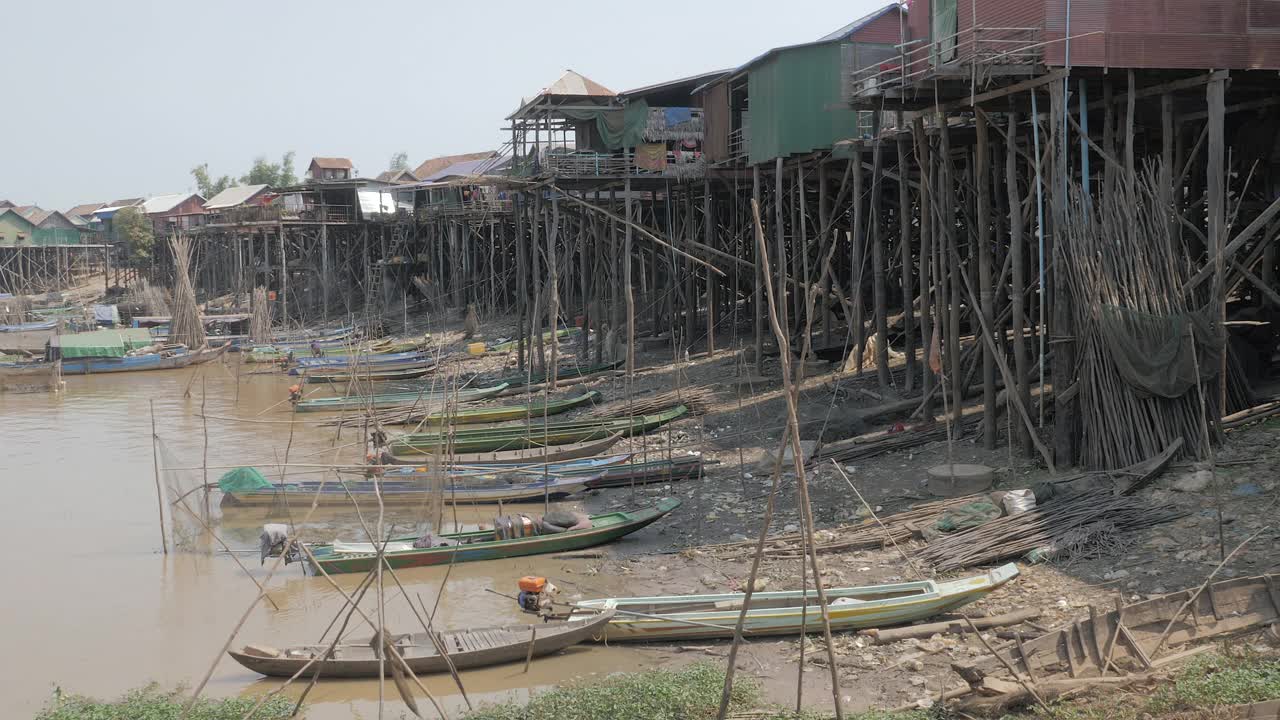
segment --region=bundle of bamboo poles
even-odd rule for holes
[[[1157,509],[1131,496],[1114,496],[1105,491],[1094,491],[1058,500],[1051,500],[1032,510],[995,519],[978,527],[943,537],[932,542],[921,552],[920,557],[940,572],[993,563],[1012,558],[1019,558],[1035,550],[1044,550],[1047,556],[1076,543],[1082,528],[1104,523],[1114,527],[1114,534],[1131,532],[1186,516],[1185,512]]]
[[[269,343],[271,339],[271,308],[266,287],[255,287],[253,291],[252,304],[252,312],[250,320],[250,338],[255,343]]]
[[[645,415],[660,412],[682,404],[688,408],[690,415],[700,415],[708,411],[714,398],[714,389],[703,387],[691,387],[673,391],[658,392],[644,397],[634,397],[630,399],[620,399],[600,406],[585,416],[589,418],[610,418]]]
[[[174,263],[174,275],[173,298],[170,326],[170,338],[172,342],[182,343],[193,349],[202,348],[207,344],[207,340],[189,271],[191,256],[191,248],[189,238],[175,234],[170,237],[170,246],[172,250]]]
[[[932,525],[950,510],[974,502],[991,500],[984,494],[973,495],[924,503],[899,513],[881,518],[879,524],[872,518],[857,524],[841,526],[822,532],[814,546],[818,552],[841,552],[881,548],[909,542],[919,531]],[[765,555],[779,558],[802,557],[802,536],[799,532],[770,537],[764,548]],[[752,540],[709,547],[714,554],[723,559],[750,557],[756,541]]]
[[[1126,183],[1119,183],[1114,193],[1093,200],[1073,187],[1072,221],[1063,227],[1069,260],[1061,266],[1070,287],[1077,349],[1081,442],[1080,463],[1087,468],[1121,467],[1140,461],[1181,438],[1185,453],[1198,458],[1208,456],[1210,438],[1203,425],[1219,404],[1219,380],[1226,349],[1219,320],[1222,298],[1202,294],[1196,298],[1184,291],[1193,272],[1188,259],[1193,256],[1162,187],[1167,178],[1156,163]],[[1239,388],[1240,380],[1228,384]]]
[[[158,316],[170,315],[168,299],[164,289],[150,284],[144,277],[134,289],[130,291],[127,300],[128,304],[142,308],[146,314]]]

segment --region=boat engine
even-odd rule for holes
[[[520,590],[517,601],[521,609],[525,612],[536,614],[550,612],[553,604],[553,596],[558,590],[555,586],[542,577],[526,576],[517,581]]]

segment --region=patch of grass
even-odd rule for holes
[[[1172,684],[1161,688],[1151,697],[1147,709],[1152,715],[1251,703],[1280,698],[1280,661],[1247,655],[1237,656],[1212,655],[1194,660],[1176,676]]]
[[[511,703],[482,707],[464,716],[464,720],[696,720],[716,717],[724,682],[724,672],[716,666],[700,663],[676,671],[658,670],[612,676],[596,683],[572,685],[537,694],[527,704]],[[759,700],[759,687],[744,678],[734,682],[731,709],[748,710]]]
[[[188,698],[176,692],[163,692],[154,684],[127,693],[116,701],[102,701],[84,696],[65,694],[58,688],[51,700],[35,720],[176,720],[181,716]],[[258,700],[254,698],[231,698],[219,700],[201,699],[187,716],[188,720],[240,720]],[[277,696],[263,705],[255,716],[255,720],[282,720],[289,717],[293,704],[286,698]]]

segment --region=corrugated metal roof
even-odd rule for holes
[[[106,206],[106,203],[89,203],[87,204],[77,205],[66,212],[65,215],[70,218],[79,217],[89,217],[96,211]]]
[[[453,177],[462,177],[485,174],[510,163],[510,158],[496,156],[459,162],[449,166],[427,177],[423,178],[423,182],[433,182]]]
[[[867,15],[856,20],[829,34],[819,38],[817,42],[829,42],[839,40],[843,40],[858,30],[880,17],[896,9],[901,10],[902,6],[895,3],[883,7],[874,11]]]
[[[380,182],[394,183],[408,183],[415,182],[419,179],[409,170],[387,170],[378,174],[375,179]]]
[[[611,97],[616,94],[606,87],[570,69],[552,85],[541,91],[538,95],[583,96],[604,96]]]
[[[10,215],[20,221],[29,225],[33,228],[35,227],[34,223],[31,223],[29,219],[25,217],[12,208],[0,208],[0,218],[6,215]]]
[[[139,197],[137,198],[129,198],[121,199],[108,203],[108,206],[115,208],[130,207],[140,205],[144,200],[144,198]]]
[[[728,75],[736,75],[780,52],[842,41],[862,27],[888,12],[896,10],[902,10],[902,6],[895,3],[885,6],[844,26],[838,30],[814,41],[772,48],[759,55],[729,72]],[[705,85],[694,90],[695,93],[703,89]]]
[[[413,173],[418,180],[423,180],[432,175],[439,172],[456,163],[468,160],[474,160],[488,158],[497,154],[493,151],[480,152],[436,157],[427,160],[417,167]]]
[[[171,194],[156,196],[146,200],[141,204],[141,209],[144,214],[151,214],[169,212],[186,200],[194,196],[194,194],[186,193],[188,194]]]
[[[205,203],[205,209],[209,210],[222,209],[238,206],[243,204],[269,188],[266,184],[238,186],[228,188],[219,193]]]
[[[632,89],[618,93],[619,98],[651,93],[692,83],[695,87],[707,84],[731,71],[726,69],[709,72]]]
[[[347,158],[334,157],[312,157],[310,165],[324,169],[354,169],[351,160]]]

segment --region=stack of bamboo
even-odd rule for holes
[[[1192,274],[1188,258],[1194,255],[1162,190],[1165,173],[1153,165],[1106,197],[1091,199],[1074,187],[1072,219],[1064,228],[1068,261],[1062,265],[1071,293],[1077,357],[1081,439],[1080,463],[1087,468],[1122,467],[1152,456],[1181,437],[1185,452],[1196,457],[1207,457],[1210,438],[1203,427],[1220,402],[1220,372],[1233,366],[1222,361],[1226,350],[1220,318],[1221,298],[1205,293],[1195,296],[1185,291]],[[1240,389],[1239,381],[1227,384]]]
[[[943,537],[932,542],[922,551],[921,558],[940,572],[999,562],[1011,558],[1020,558],[1035,550],[1042,550],[1048,555],[1078,545],[1082,529],[1108,526],[1110,537],[1185,517],[1185,512],[1156,509],[1132,496],[1115,496],[1105,491],[1094,491],[1059,500],[1052,500],[1032,510],[995,519],[978,527]]]
[[[814,547],[819,552],[840,552],[883,548],[898,544],[906,544],[923,530],[934,525],[948,511],[973,502],[991,502],[986,494],[967,496],[924,503],[903,512],[882,518],[878,524],[873,518],[857,524],[838,527],[820,533]],[[801,533],[790,533],[769,538],[764,549],[766,555],[778,558],[802,557]],[[722,559],[749,557],[753,552],[755,540],[716,546],[710,549]]]
[[[653,414],[667,410],[678,405],[685,405],[691,415],[706,414],[714,399],[714,390],[704,387],[691,387],[673,391],[661,392],[646,396],[619,400],[602,405],[586,415],[586,417],[603,419]]]
[[[189,271],[191,256],[191,248],[189,239],[181,235],[174,235],[169,238],[174,260],[174,278],[172,312],[170,324],[170,341],[184,344],[193,350],[201,348],[207,344],[207,340]]]
[[[250,337],[253,342],[259,344],[269,343],[271,339],[271,307],[269,303],[266,287],[254,287],[252,301],[252,312],[250,320]]]

